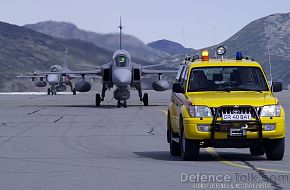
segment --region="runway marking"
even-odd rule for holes
[[[166,115],[167,115],[167,111],[163,110],[159,110]]]
[[[211,156],[220,162],[224,163],[222,164],[230,165],[230,166],[242,168],[247,169],[252,169],[251,167],[244,165],[240,164],[230,161],[224,159],[216,152],[214,148],[210,147],[209,147],[205,149],[208,151],[206,152],[210,153]],[[273,169],[261,168],[256,168],[257,170],[261,170],[271,172],[285,173],[290,174],[290,171],[286,171]],[[159,110],[166,115],[167,115],[167,112],[164,110]]]
[[[64,118],[63,117],[62,115],[61,117],[60,117],[53,122],[56,123]]]
[[[47,92],[1,92],[0,95],[47,95]],[[72,94],[71,92],[58,92],[58,94],[67,95]],[[79,94],[78,91],[77,94]]]
[[[210,147],[209,147],[205,150],[210,153],[210,155],[220,162],[224,163],[222,164],[230,165],[230,166],[242,168],[247,169],[252,169],[251,167],[240,164],[230,161],[224,159],[216,152],[214,148]],[[261,170],[271,172],[285,173],[290,174],[290,171],[286,171],[273,169],[261,168],[256,168],[257,170]]]
[[[152,127],[149,132],[146,132],[152,135],[155,135],[154,132],[155,127]]]
[[[36,110],[32,112],[28,113],[28,115],[30,115],[40,111],[39,109],[37,110]]]

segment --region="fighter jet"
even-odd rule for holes
[[[47,90],[47,94],[50,95],[56,95],[58,91],[59,92],[66,91],[66,85],[70,86],[71,91],[75,96],[76,94],[76,90],[73,86],[71,80],[76,77],[69,74],[63,74],[71,71],[68,67],[67,58],[68,54],[68,50],[66,49],[64,58],[64,62],[63,66],[59,65],[53,65],[48,72],[34,72],[33,75],[27,76],[17,76],[17,78],[31,78],[34,82],[36,87],[43,87],[47,86],[47,82],[50,86]]]
[[[132,62],[130,55],[126,50],[122,49],[122,31],[123,27],[120,19],[120,24],[118,28],[120,29],[120,49],[114,52],[112,59],[112,61],[99,67],[93,67],[97,70],[91,71],[81,71],[67,72],[64,74],[78,74],[82,76],[80,81],[78,81],[75,85],[76,90],[80,92],[86,92],[90,90],[91,86],[90,82],[85,80],[85,75],[91,75],[93,74],[102,76],[102,90],[101,94],[96,93],[95,100],[95,104],[98,108],[103,100],[104,102],[106,91],[115,86],[114,97],[117,101],[117,106],[118,108],[122,107],[127,108],[127,101],[130,97],[129,87],[134,88],[138,91],[139,97],[141,102],[143,102],[144,106],[148,106],[148,94],[146,93],[142,94],[141,81],[143,75],[150,74],[156,74],[159,76],[159,80],[153,82],[152,86],[154,90],[159,91],[163,91],[168,89],[169,85],[168,81],[161,79],[161,75],[165,73],[175,73],[178,71],[172,70],[149,70],[146,68],[151,66],[143,67],[139,64]],[[159,64],[153,66],[157,66],[161,64]]]

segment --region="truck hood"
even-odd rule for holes
[[[278,100],[274,97],[272,93],[268,92],[256,92],[250,91],[246,92],[234,91],[227,92],[223,91],[218,92],[214,91],[216,92],[196,92],[187,94],[187,99],[192,102],[192,105],[205,105],[209,107],[217,107],[229,105],[229,106],[240,105],[250,105],[256,107],[267,105],[276,104],[278,103]]]

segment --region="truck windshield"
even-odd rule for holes
[[[211,67],[193,68],[191,71],[188,86],[188,92],[209,91],[269,91],[264,75],[259,67],[246,67],[238,66],[236,67]]]

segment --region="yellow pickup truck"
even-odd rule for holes
[[[182,156],[184,160],[199,160],[200,147],[233,148],[249,148],[251,155],[260,156],[266,154],[267,160],[279,160],[283,159],[285,146],[285,113],[283,108],[273,93],[283,90],[281,82],[272,82],[271,87],[267,81],[264,72],[260,64],[248,58],[244,58],[241,52],[237,52],[236,59],[224,59],[225,48],[221,46],[217,49],[217,53],[222,58],[210,59],[207,51],[203,51],[201,56],[196,56],[191,59],[187,59],[185,64],[181,65],[174,84],[170,103],[168,107],[167,128],[167,140],[170,145],[170,151],[173,156]]]

